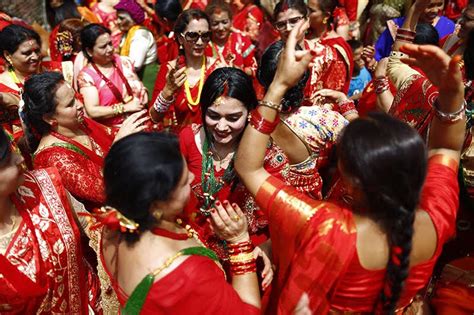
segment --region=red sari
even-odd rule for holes
[[[140,313],[142,315],[165,315],[170,314],[177,315],[200,314],[209,314],[238,315],[243,314],[256,315],[261,313],[259,309],[242,301],[237,293],[225,279],[223,272],[214,261],[209,258],[201,256],[190,256],[175,269],[154,283],[149,291]],[[114,280],[113,275],[107,270],[122,307],[126,304],[128,297]],[[105,267],[103,255],[101,255],[102,261]]]
[[[412,75],[408,80],[407,79],[397,92],[392,105],[390,109],[389,114],[407,123],[414,128],[423,136],[425,136],[430,122],[433,116],[433,105],[439,94],[437,88],[424,76],[420,74]]]
[[[310,309],[316,314],[326,314],[329,310],[340,311],[373,312],[384,284],[385,270],[367,271],[360,264],[356,249],[356,229],[351,210],[328,202],[318,202],[298,193],[293,188],[270,176],[259,189],[256,199],[261,208],[268,213],[274,261],[278,268],[271,291],[265,294],[266,314],[288,314],[292,312],[303,293],[308,293],[310,300]],[[445,242],[454,235],[459,189],[457,179],[457,168],[454,161],[442,155],[436,155],[429,160],[428,173],[422,192],[419,207],[428,213],[437,231],[437,248],[432,258],[411,268],[399,304],[402,308],[408,305],[417,292],[425,286],[428,281]]]
[[[189,170],[196,176],[191,185],[192,191],[190,198],[184,210],[184,220],[191,224],[205,242],[208,247],[217,253],[221,259],[227,259],[227,255],[224,247],[224,243],[215,235],[207,219],[208,217],[202,214],[199,209],[203,206],[203,193],[201,180],[202,176],[202,145],[198,139],[200,139],[199,133],[202,127],[199,125],[194,124],[184,128],[180,133],[180,149],[188,165]],[[222,201],[227,200],[231,203],[237,203],[245,214],[248,220],[249,232],[255,245],[260,244],[268,238],[268,222],[267,218],[258,207],[248,191],[239,181],[234,188],[232,183],[224,185],[220,191],[215,196],[216,200]],[[279,173],[287,163],[287,159],[281,150],[275,146],[271,146],[267,151],[265,161],[266,169],[275,174]],[[221,179],[225,172],[225,168],[218,171],[214,170],[216,179]]]
[[[255,47],[247,36],[232,31],[222,51],[220,51],[217,45],[211,42],[209,44],[206,48],[205,56],[213,57],[217,63],[220,63],[239,68],[245,71],[247,70],[251,71],[253,77],[255,77],[257,69],[257,62],[255,56]]]
[[[11,197],[23,220],[15,233],[5,254],[0,256],[0,303],[3,307],[10,306],[8,312],[1,314],[88,314],[91,307],[95,311],[101,310],[97,300],[98,288],[97,279],[83,258],[80,243],[80,232],[73,217],[66,191],[62,185],[60,176],[55,169],[44,169],[25,174],[25,181]]]
[[[184,127],[193,123],[201,123],[202,118],[201,113],[201,108],[200,104],[192,105],[188,103],[185,91],[184,84],[176,92],[174,96],[175,100],[166,113],[162,122],[156,122],[159,123],[163,123],[163,127],[170,127],[178,131]],[[165,87],[167,74],[173,68],[169,61],[166,65],[162,65],[158,73],[153,92],[152,101],[150,104],[154,104],[157,97]],[[204,79],[205,80],[208,76],[215,69],[216,65],[210,58],[206,58],[206,69]],[[190,93],[193,100],[196,100],[199,93],[199,81],[197,81],[195,85],[190,88]]]
[[[330,70],[325,77],[321,79],[326,82],[325,87],[331,89],[340,91],[346,94],[348,93],[349,88],[354,66],[353,61],[353,55],[351,47],[349,45],[342,37],[338,36],[339,37],[327,38],[327,37],[322,39],[321,43],[329,46],[333,48],[335,52],[335,59],[332,66]]]
[[[15,139],[19,138],[23,133],[21,127],[18,111],[18,106],[9,106],[7,109],[0,105],[0,123],[2,127],[10,133],[14,135]],[[4,84],[0,83],[0,93],[10,94],[16,98],[20,101],[20,93],[18,90],[10,88],[10,87]]]
[[[105,195],[102,171],[104,158],[111,146],[113,141],[113,130],[97,123],[89,118],[85,118],[83,130],[89,136],[93,150],[91,150],[80,143],[73,140],[67,137],[61,137],[62,142],[56,142],[34,154],[33,161],[35,169],[54,167],[60,172],[62,181],[65,187],[73,196],[86,204],[88,210],[105,204]]]
[[[252,4],[248,4],[235,14],[233,18],[233,27],[248,36],[252,41],[256,41],[260,33],[260,31],[264,23],[264,15],[262,10],[256,5]]]

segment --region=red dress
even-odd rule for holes
[[[255,77],[257,68],[257,62],[255,56],[255,47],[247,36],[232,31],[222,51],[220,51],[217,45],[211,42],[209,44],[206,48],[206,56],[213,57],[217,63],[221,63],[241,69],[245,71],[250,70],[252,74],[252,77]]]
[[[42,169],[25,174],[25,181],[11,197],[23,220],[16,231],[5,254],[0,256],[0,304],[4,309],[7,304],[11,309],[1,314],[88,314],[90,306],[95,312],[100,310],[97,298],[99,288],[97,278],[85,261],[82,254],[80,243],[80,231],[73,217],[66,191],[62,185],[60,176],[55,169]]]
[[[18,112],[18,106],[11,106],[7,108],[0,106],[0,122],[1,126],[11,134],[15,134],[19,132],[23,134],[21,130],[21,125]],[[8,86],[4,84],[0,83],[0,93],[10,94],[20,100],[20,91],[13,89]]]
[[[310,300],[310,309],[316,314],[326,313],[331,309],[336,310],[362,312],[373,312],[384,284],[385,270],[372,271],[366,270],[360,265],[356,249],[356,229],[351,210],[328,202],[318,202],[298,193],[291,187],[287,186],[271,176],[259,189],[256,199],[261,208],[268,213],[274,261],[278,268],[271,291],[266,293],[264,300],[268,305],[266,310],[268,314],[284,314],[291,313],[303,292],[308,293]],[[411,268],[398,305],[403,308],[408,305],[415,294],[427,284],[445,242],[454,235],[456,215],[459,199],[459,189],[457,179],[457,167],[452,165],[453,160],[438,154],[429,160],[427,177],[422,191],[419,208],[427,212],[436,228],[437,236],[437,248],[432,258]]]
[[[194,123],[201,123],[202,118],[201,115],[201,108],[200,104],[192,105],[188,103],[185,91],[184,84],[174,93],[175,100],[174,102],[165,114],[163,122],[164,127],[171,127],[174,129],[178,130],[187,125]],[[150,104],[153,104],[159,94],[164,88],[166,84],[166,79],[168,72],[173,68],[169,61],[166,65],[162,65],[157,75],[153,92],[152,101]],[[210,58],[206,58],[206,69],[204,79],[205,80],[210,73],[215,69],[216,65]],[[190,93],[193,100],[196,100],[199,90],[199,80],[194,86],[190,87]],[[179,59],[185,58],[180,55]]]
[[[253,4],[248,4],[233,16],[233,27],[237,30],[239,30],[250,37],[254,42],[257,38],[260,30],[263,25],[264,21],[264,15],[262,10],[257,6]]]
[[[88,210],[105,204],[105,194],[102,171],[103,165],[103,159],[109,150],[113,140],[113,130],[97,123],[89,118],[85,118],[83,129],[89,136],[93,150],[91,150],[80,143],[66,137],[60,137],[64,142],[57,142],[50,145],[36,153],[33,158],[34,168],[38,169],[50,167],[55,167],[60,172],[62,181],[66,189],[76,198],[85,203]]]
[[[238,315],[243,314],[256,315],[261,313],[259,309],[242,301],[230,284],[226,282],[223,272],[214,261],[209,258],[201,256],[190,256],[175,269],[154,283],[150,289],[140,313],[142,315],[164,315],[171,314],[175,315],[202,314],[213,314]],[[120,303],[123,307],[126,304],[128,297],[123,291],[108,270],[106,270],[110,277]],[[101,254],[101,258],[104,263],[103,258]]]
[[[210,225],[207,221],[208,217],[202,214],[199,209],[203,206],[203,194],[201,181],[202,175],[202,144],[197,145],[196,138],[199,138],[199,132],[202,126],[194,124],[186,127],[180,132],[180,149],[188,165],[189,170],[196,176],[191,185],[193,191],[187,205],[184,210],[184,220],[191,224],[205,242],[207,246],[218,254],[221,259],[226,259],[227,257],[223,242],[215,235]],[[237,203],[246,215],[248,221],[249,231],[254,244],[258,245],[268,238],[267,218],[256,205],[254,200],[244,186],[239,182],[234,188],[232,184],[225,184],[222,188],[215,196],[216,200],[222,201],[227,200],[232,203]],[[267,152],[266,161],[266,167],[273,173],[279,173],[287,161],[283,153],[276,146],[272,146]],[[214,170],[217,179],[222,178],[226,169],[223,169],[218,171]]]
[[[342,37],[338,36],[339,37],[327,38],[323,38],[321,42],[322,44],[327,45],[333,48],[335,52],[335,60],[331,68],[326,77],[323,77],[323,79],[326,83],[325,88],[329,88],[335,90],[341,91],[347,94],[349,89],[350,83],[352,76],[354,66],[353,61],[353,55],[351,47],[349,45]]]

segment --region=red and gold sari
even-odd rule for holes
[[[98,282],[82,255],[80,243],[80,231],[74,219],[66,191],[62,185],[59,173],[53,169],[44,169],[25,174],[25,181],[11,197],[22,218],[21,222],[10,243],[4,255],[0,255],[0,310],[7,312],[1,314],[87,314],[101,310],[97,300],[98,292]]]
[[[66,189],[76,198],[85,203],[87,209],[102,206],[105,202],[105,195],[102,171],[104,158],[111,146],[113,139],[113,130],[97,123],[89,118],[85,118],[84,123],[83,130],[89,137],[91,142],[92,150],[86,147],[82,144],[67,137],[59,136],[61,141],[56,142],[36,152],[33,159],[35,169],[54,167],[58,169],[63,183]]]
[[[330,310],[337,314],[345,312],[373,313],[385,281],[385,270],[366,270],[360,263],[356,248],[356,229],[352,213],[349,209],[330,202],[319,202],[299,193],[271,175],[259,189],[256,198],[258,204],[268,215],[272,244],[273,262],[278,266],[271,292],[267,292],[263,299],[267,314],[291,314],[302,294],[307,293],[310,300],[310,309],[315,314],[325,314]],[[399,310],[410,304],[414,297],[427,283],[444,245],[455,233],[456,214],[459,203],[459,188],[457,180],[457,162],[443,155],[435,155],[429,159],[427,175],[420,198],[419,209],[428,214],[437,232],[436,249],[434,255],[429,259],[410,268],[399,302]]]

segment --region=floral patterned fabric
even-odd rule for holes
[[[18,189],[12,199],[23,219],[18,229],[12,239],[5,255],[0,255],[0,306],[10,314],[85,314],[101,311],[97,299],[98,293],[98,285],[97,280],[83,258],[80,245],[80,233],[72,214],[66,191],[61,184],[61,180],[57,171],[53,169],[44,169],[25,174],[25,182]]]

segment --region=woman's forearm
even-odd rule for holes
[[[240,143],[235,164],[235,168],[247,189],[255,196],[259,188],[269,175],[263,167],[267,144],[270,138],[270,134],[265,134],[258,131],[250,125],[246,129]],[[274,82],[270,86],[263,100],[279,104],[287,88],[280,86]],[[279,119],[277,110],[263,106],[259,106],[257,110],[264,119],[270,122],[274,122],[276,118]]]

